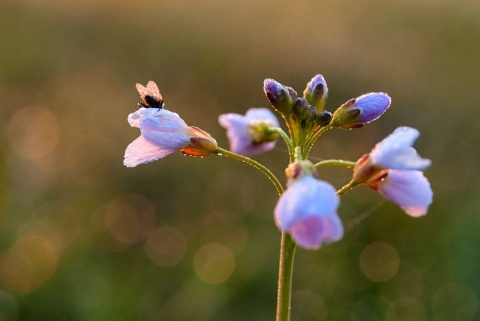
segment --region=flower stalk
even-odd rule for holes
[[[291,299],[291,293],[294,259],[295,251],[297,246],[288,233],[282,233],[281,239],[278,286],[277,298],[276,321],[290,321]]]
[[[220,156],[228,157],[248,164],[254,167],[266,175],[272,183],[280,196],[283,192],[283,187],[277,178],[270,170],[260,163],[248,157],[238,154],[232,152],[219,147],[212,153],[216,154]]]

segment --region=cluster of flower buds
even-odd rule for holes
[[[308,83],[301,98],[295,90],[272,79],[264,80],[264,91],[273,108],[286,120],[288,135],[281,128],[275,115],[268,108],[251,108],[243,115],[231,113],[218,116],[220,125],[226,129],[231,151],[241,160],[248,162],[267,173],[272,180],[276,180],[267,169],[246,157],[274,149],[279,137],[283,138],[289,148],[291,163],[287,168],[287,190],[281,195],[274,212],[276,225],[283,233],[289,233],[299,246],[309,249],[316,249],[325,244],[341,239],[344,231],[337,213],[339,198],[343,193],[358,185],[366,185],[378,191],[384,198],[397,204],[409,215],[415,217],[425,215],[432,201],[433,195],[430,185],[422,171],[429,167],[431,162],[420,157],[412,146],[419,135],[418,130],[401,126],[356,162],[325,161],[339,165],[347,163],[347,167],[353,167],[352,180],[337,192],[331,184],[319,179],[315,165],[308,161],[309,151],[318,137],[327,130],[334,128],[350,129],[359,128],[379,118],[390,106],[391,100],[386,93],[368,93],[347,101],[332,113],[325,110],[328,94],[328,88],[323,75],[316,75]],[[203,130],[186,124],[177,114],[164,109],[163,99],[155,83],[150,81],[146,87],[136,84],[141,98],[139,110],[129,115],[128,120],[131,126],[140,128],[141,135],[126,148],[124,164],[129,167],[159,159],[175,151],[194,156],[204,156],[214,153],[222,156],[226,151],[218,147],[216,140]]]

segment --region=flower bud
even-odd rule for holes
[[[317,113],[315,120],[315,121],[318,125],[323,127],[324,126],[328,125],[331,122],[332,118],[332,113],[328,111],[324,110],[320,111],[322,112]]]
[[[297,119],[302,120],[306,119],[308,116],[310,112],[308,104],[306,100],[302,98],[297,98],[293,106],[293,113],[296,117]]]
[[[264,91],[268,99],[274,108],[274,109],[283,114],[286,115],[290,114],[294,102],[296,97],[296,92],[292,88],[284,86],[278,82],[272,79],[266,79],[264,82]]]
[[[365,124],[378,119],[389,107],[391,103],[391,99],[386,93],[369,93],[350,100],[341,106],[334,112],[332,122],[333,126],[347,129],[352,128],[357,128],[361,127]]]
[[[303,97],[306,99],[309,104],[315,107],[318,111],[322,111],[325,107],[328,95],[328,88],[325,80],[323,76],[318,74],[313,77],[307,85],[307,86],[303,93]]]

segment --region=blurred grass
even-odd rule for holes
[[[213,135],[223,147],[228,145],[223,131],[217,123],[218,114],[268,105],[262,91],[263,78],[273,78],[300,91],[314,74],[323,73],[330,87],[329,110],[352,98],[369,91],[387,91],[393,98],[392,108],[378,121],[357,131],[328,132],[313,150],[317,159],[342,158],[355,160],[400,124],[416,127],[423,133],[416,146],[422,156],[432,159],[434,165],[427,172],[435,194],[428,217],[411,220],[392,204],[380,201],[373,191],[361,188],[344,197],[339,213],[349,229],[344,239],[317,252],[298,251],[294,281],[293,320],[478,320],[480,256],[475,246],[480,242],[478,231],[480,131],[477,118],[480,45],[480,4],[474,1],[307,1],[246,1],[240,2],[179,0],[178,1],[3,1],[0,5],[0,86],[1,162],[0,279],[0,320],[272,320],[274,314],[279,234],[272,221],[272,210],[276,201],[275,191],[263,176],[245,165],[211,156],[200,160],[174,154],[161,161],[131,169],[121,166],[125,147],[139,134],[126,123],[126,115],[135,110],[138,98],[133,84],[156,80],[170,110],[180,113],[188,124],[199,126]],[[274,152],[257,157],[281,178],[288,158],[284,147],[280,144]],[[338,187],[348,179],[348,173],[337,169],[320,173]],[[399,264],[388,280],[380,282],[367,278],[387,272],[381,267]],[[385,256],[367,255],[372,247],[391,251]],[[219,262],[216,270],[208,272],[211,260]],[[213,248],[222,248],[224,257],[208,251]],[[151,241],[152,235],[161,235],[160,241]],[[211,283],[223,274],[225,281]],[[177,246],[183,238],[187,248]]]

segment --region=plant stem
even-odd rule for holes
[[[350,182],[345,185],[340,189],[337,191],[337,195],[340,196],[344,194],[352,189],[359,184],[357,183],[352,180]]]
[[[282,233],[281,240],[279,268],[279,273],[277,298],[276,321],[289,321],[290,317],[291,299],[291,291],[293,267],[296,245],[292,238],[287,233]],[[277,190],[277,191],[280,196],[283,192],[283,188],[282,186],[274,174],[263,165],[256,161],[242,155],[237,154],[221,148],[217,146],[216,154],[244,162],[256,168],[265,174],[271,181]],[[301,159],[301,149],[296,147],[296,151]],[[293,159],[293,154],[290,149],[290,158]]]
[[[282,232],[281,243],[278,286],[277,299],[276,321],[290,321],[291,297],[291,289],[293,269],[294,257],[296,248],[296,244],[288,234]]]
[[[312,149],[313,145],[318,138],[324,133],[333,127],[330,124],[326,126],[319,128],[308,140],[305,145],[304,154],[304,158],[307,159],[311,149]]]
[[[327,160],[321,161],[315,164],[315,166],[317,169],[321,167],[333,165],[336,166],[343,166],[348,168],[352,168],[355,166],[356,162],[341,160],[335,160],[331,159],[333,160]]]
[[[293,147],[292,142],[288,135],[282,129],[278,127],[273,127],[275,128],[270,128],[270,130],[277,133],[282,137],[286,144],[289,152],[290,158],[290,162],[293,162],[293,157],[292,159],[293,151]]]
[[[283,188],[281,184],[277,178],[270,170],[260,163],[248,157],[238,154],[232,152],[219,147],[212,153],[223,156],[227,157],[244,162],[254,167],[265,174],[268,177],[275,187],[280,196],[283,192]]]

